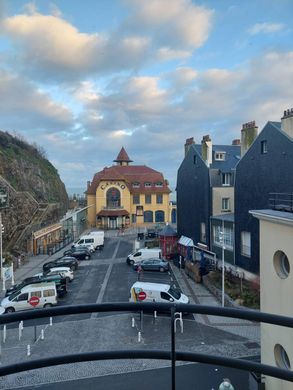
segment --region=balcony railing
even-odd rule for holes
[[[269,207],[274,210],[289,212],[293,212],[293,193],[270,193],[269,196]]]
[[[246,360],[206,354],[181,351],[176,351],[175,345],[176,327],[176,313],[180,312],[191,313],[195,313],[242,319],[293,328],[293,318],[266,313],[248,310],[217,307],[201,305],[193,305],[162,303],[107,303],[105,304],[89,304],[59,307],[48,309],[37,309],[30,311],[7,314],[0,316],[0,324],[6,324],[18,321],[63,315],[67,315],[83,313],[104,312],[149,312],[159,311],[170,312],[170,351],[162,350],[126,350],[104,351],[89,352],[56,356],[22,362],[3,366],[0,366],[0,375],[3,376],[11,374],[49,366],[53,366],[71,363],[102,360],[125,359],[162,359],[171,361],[171,389],[175,390],[176,361],[196,362],[220,365],[226,367],[230,367],[273,377],[288,381],[293,382],[293,371]]]
[[[102,209],[105,210],[120,210],[124,209],[124,206],[118,206],[110,205],[112,206],[108,205],[110,206],[103,206]]]

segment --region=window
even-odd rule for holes
[[[230,211],[230,198],[222,198],[222,211]]]
[[[197,155],[194,155],[193,158],[193,164],[196,165],[197,163]]]
[[[267,142],[268,141],[265,140],[261,141],[261,154],[266,154],[268,150],[267,149]]]
[[[54,289],[47,289],[49,290],[44,290],[43,292],[43,296],[46,297],[55,296],[56,294]]]
[[[251,257],[251,234],[250,232],[242,231],[241,234],[241,254],[248,257]]]
[[[156,203],[158,204],[162,204],[163,202],[163,195],[161,194],[157,194],[156,197]]]
[[[132,223],[136,223],[136,214],[132,214],[131,217],[131,221]]]
[[[220,161],[224,161],[225,159],[225,154],[227,153],[223,152],[215,152],[215,160]]]
[[[163,187],[163,183],[161,182],[156,182],[155,185],[155,187]]]
[[[140,195],[133,195],[133,204],[139,204],[140,202]]]
[[[155,222],[164,222],[164,211],[160,210],[157,210],[155,213]]]
[[[146,194],[145,197],[145,204],[151,204],[151,194]]]
[[[140,187],[140,183],[138,182],[133,182],[132,185],[133,188],[139,188]]]
[[[150,187],[153,185],[149,182],[145,182],[144,185],[146,187]]]
[[[107,207],[111,208],[115,208],[120,207],[120,192],[117,188],[113,187],[112,187],[107,191],[106,196]]]
[[[37,297],[41,298],[41,291],[34,291],[32,292],[31,293],[31,297],[34,297],[32,296]]]
[[[216,246],[220,246],[221,248],[223,244],[224,244],[225,248],[231,250],[233,250],[234,246],[234,237],[233,228],[229,226],[224,226],[224,243],[222,241],[222,226],[218,225],[214,225],[213,228],[213,241]]]
[[[283,369],[290,370],[291,368],[290,360],[286,351],[282,345],[278,344],[276,344],[274,348],[274,354],[276,363],[278,367]]]
[[[153,212],[151,211],[145,211],[144,214],[144,222],[147,222],[152,223],[153,221]]]
[[[280,278],[284,279],[288,277],[290,272],[290,264],[287,256],[283,251],[279,250],[277,251],[276,251],[273,258],[273,262],[275,270],[277,274]]]
[[[200,238],[201,242],[204,242],[205,244],[206,240],[206,227],[205,223],[201,223],[200,226]]]
[[[24,294],[20,294],[16,299],[18,301],[28,301],[28,293],[22,293]]]
[[[231,175],[232,177],[231,173],[222,173],[222,185],[225,186],[230,186],[231,184]]]
[[[161,291],[161,295],[160,293],[162,299],[169,301],[174,301],[173,297],[172,299],[171,297],[168,293],[162,292]]]

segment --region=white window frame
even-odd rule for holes
[[[232,174],[230,173],[222,173],[222,186],[231,186],[232,178]]]
[[[232,227],[226,227],[225,225],[224,230],[224,244],[225,248],[229,250],[233,250],[234,246],[234,232]],[[221,233],[220,233],[222,229],[221,226],[217,225],[213,225],[213,241],[214,245],[221,247],[222,247],[221,237]]]
[[[148,188],[152,186],[152,183],[150,182],[145,182],[144,185],[147,189]]]
[[[248,257],[251,257],[251,233],[246,231],[242,231],[241,234],[241,255]]]
[[[139,188],[140,187],[140,183],[138,182],[133,182],[132,185],[133,188]]]
[[[231,211],[230,202],[230,198],[225,197],[223,198],[222,199],[222,211]]]
[[[215,154],[215,160],[218,161],[225,161],[226,152],[220,151],[216,151]]]

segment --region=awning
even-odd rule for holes
[[[51,225],[35,232],[33,234],[34,239],[37,239],[46,235],[62,229],[62,224],[58,224]]]
[[[190,246],[190,247],[194,246],[194,243],[192,239],[188,237],[184,236],[181,236],[178,242],[178,244],[180,244],[184,246]]]
[[[102,210],[96,215],[99,217],[109,217],[128,216],[129,214],[129,212],[123,209],[119,209],[117,210]]]

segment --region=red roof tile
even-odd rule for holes
[[[124,148],[125,147],[122,147],[118,155],[115,160],[112,161],[117,162],[131,162],[134,160],[130,160],[130,159],[127,153]]]
[[[125,210],[118,209],[116,210],[102,210],[96,215],[100,217],[117,216],[126,216],[130,213]]]

